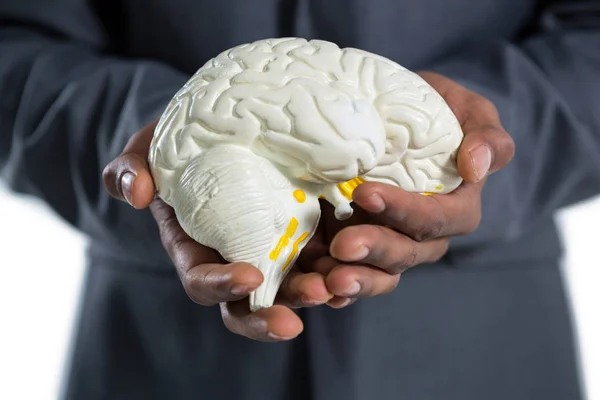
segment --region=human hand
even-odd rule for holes
[[[375,296],[391,292],[396,288],[402,272],[413,266],[437,261],[447,252],[450,237],[472,233],[478,226],[481,218],[481,192],[487,176],[505,167],[513,157],[515,149],[514,142],[502,127],[496,107],[487,99],[438,74],[423,72],[421,76],[442,95],[460,122],[464,133],[464,138],[457,155],[458,169],[464,181],[456,190],[449,194],[428,196],[404,191],[394,186],[368,182],[359,186],[353,193],[353,201],[359,208],[351,220],[342,222],[334,220],[331,210],[323,212],[322,228],[306,253],[306,257],[300,261],[306,265],[315,264],[312,269],[326,275],[327,289],[337,296],[328,303],[337,308],[348,305],[358,298]]]
[[[252,339],[263,341],[276,341],[290,339],[300,334],[303,328],[301,319],[290,308],[307,307],[325,303],[333,297],[327,290],[323,275],[313,272],[304,273],[294,267],[288,274],[280,289],[276,306],[250,313],[247,295],[262,283],[264,275],[255,267],[246,263],[226,263],[216,251],[199,244],[186,234],[180,225],[172,208],[155,196],[155,187],[147,160],[150,146],[157,120],[132,136],[121,155],[107,165],[103,173],[104,184],[110,195],[117,199],[127,201],[133,208],[142,209],[149,207],[159,228],[162,244],[173,262],[186,292],[193,301],[201,305],[208,306],[220,304],[223,321],[227,328],[233,332]]]

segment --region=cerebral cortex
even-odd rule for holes
[[[237,46],[220,54],[203,65],[176,94],[168,105],[156,129],[150,156],[159,193],[168,203],[174,189],[169,182],[176,182],[190,161],[208,148],[224,144],[241,145],[286,170],[293,177],[314,183],[330,183],[343,182],[358,176],[399,186],[408,191],[445,193],[454,189],[461,182],[454,161],[462,136],[460,125],[440,95],[416,74],[385,58],[362,50],[340,47],[327,41],[285,38],[263,40]]]

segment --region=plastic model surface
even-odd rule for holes
[[[250,309],[255,311],[272,305],[281,283],[317,227],[321,213],[318,198],[324,198],[335,206],[336,219],[351,217],[352,190],[363,181],[376,181],[398,186],[408,191],[424,193],[449,193],[462,182],[456,168],[455,155],[463,137],[460,125],[442,97],[418,75],[383,57],[356,49],[342,49],[330,42],[297,38],[263,40],[238,46],[223,52],[203,65],[175,95],[160,118],[151,146],[149,160],[159,197],[174,208],[181,226],[194,240],[216,250],[229,262],[244,261],[257,266],[264,274],[264,283],[250,295]]]

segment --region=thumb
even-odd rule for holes
[[[466,131],[464,139],[459,149],[457,162],[460,174],[466,182],[473,183],[483,181],[485,177],[504,168],[510,162],[514,155],[514,143],[509,135],[501,128],[491,127],[487,127]]]
[[[151,141],[158,121],[154,121],[133,135],[128,142],[123,151],[120,155],[106,166],[103,172],[103,182],[108,193],[113,197],[119,200],[127,201],[130,205],[137,209],[142,209],[148,207],[154,198],[155,189],[153,180],[147,160]]]

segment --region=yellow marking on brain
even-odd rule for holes
[[[271,260],[276,261],[280,254],[283,249],[288,246],[291,239],[295,233],[298,225],[298,220],[292,216],[289,223],[285,233],[280,238],[276,246],[270,253],[269,257]]]
[[[306,195],[304,191],[300,189],[296,189],[293,193],[294,198],[300,203],[304,203],[306,200]]]
[[[435,186],[434,190],[437,191],[441,191],[443,189],[443,185],[439,184]],[[423,192],[422,194],[427,196],[431,196],[437,194],[434,192]]]
[[[359,177],[355,177],[345,182],[337,184],[338,189],[343,196],[350,201],[352,200],[352,195],[354,190],[361,184],[365,182],[364,178]]]
[[[293,244],[293,246],[292,251],[283,267],[282,268],[282,273],[286,270],[293,260],[298,252],[299,245],[308,237],[309,233],[310,232],[304,232]]]

